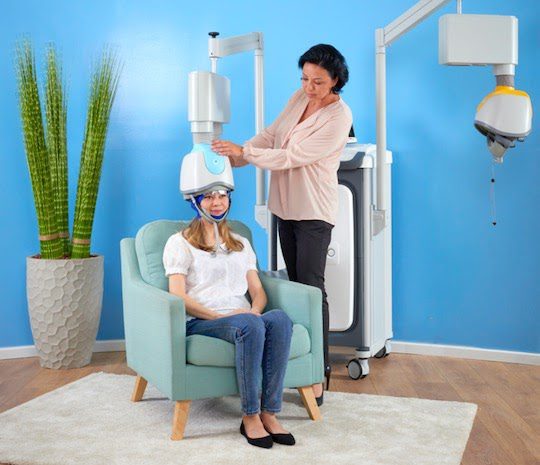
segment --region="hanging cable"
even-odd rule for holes
[[[496,163],[493,161],[491,165],[490,192],[489,190],[490,199],[491,221],[493,226],[496,226],[497,222],[496,202],[495,191],[495,184],[496,180],[495,175],[495,167]]]

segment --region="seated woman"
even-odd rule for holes
[[[295,445],[295,438],[281,426],[276,417],[282,406],[283,382],[289,355],[292,332],[292,321],[283,310],[275,309],[262,313],[267,303],[267,299],[256,269],[256,257],[248,240],[232,232],[225,220],[230,204],[230,191],[218,186],[207,192],[192,198],[192,204],[198,215],[183,232],[179,232],[170,237],[164,249],[163,260],[165,271],[169,279],[169,291],[183,299],[188,316],[186,326],[186,336],[197,334],[218,338],[234,344],[236,351],[236,373],[243,413],[240,431],[250,444],[260,447],[270,448],[274,442],[289,445]],[[259,400],[259,392],[261,367],[262,371],[262,394]],[[245,296],[247,291],[250,295],[251,306]]]

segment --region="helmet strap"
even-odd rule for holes
[[[198,213],[198,217],[203,217],[207,220],[213,223],[214,230],[215,240],[214,248],[211,254],[214,258],[217,254],[218,250],[220,250],[228,254],[230,251],[225,248],[221,245],[221,241],[219,233],[218,224],[225,220],[230,210],[231,199],[229,194],[229,206],[225,213],[219,216],[220,217],[215,217],[201,207],[194,196],[190,194],[190,200],[192,205]]]

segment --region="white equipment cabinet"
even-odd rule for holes
[[[349,376],[354,379],[364,378],[369,372],[368,358],[383,357],[390,353],[389,341],[392,337],[392,320],[391,201],[388,206],[385,228],[374,235],[374,206],[376,194],[376,145],[349,143],[343,151],[338,176],[339,209],[336,224],[332,231],[332,238],[328,249],[325,281],[329,304],[330,322],[329,345],[356,348],[356,357],[347,364]],[[274,235],[273,247],[276,251],[274,258],[277,270],[272,274],[287,279],[275,224],[273,228]],[[390,181],[392,153],[387,150],[384,168]],[[387,182],[387,198],[391,199],[391,182]]]
[[[339,211],[328,252],[325,278],[330,312],[330,327],[329,344],[356,348],[356,357],[347,364],[349,375],[352,379],[364,378],[369,372],[369,357],[384,357],[390,353],[389,341],[393,336],[392,331],[391,206],[389,201],[386,227],[375,236],[373,216],[376,191],[376,146],[372,144],[349,143],[343,152],[338,173],[339,191]],[[387,150],[384,168],[390,178],[392,154]],[[387,198],[391,199],[391,183],[387,182]]]

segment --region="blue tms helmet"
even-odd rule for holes
[[[183,158],[180,176],[180,190],[186,200],[190,201],[191,207],[195,210],[198,218],[203,217],[214,224],[215,242],[212,256],[216,256],[218,250],[229,253],[221,244],[219,235],[218,224],[224,220],[230,210],[231,200],[231,191],[235,189],[231,166],[228,158],[218,155],[212,151],[209,144],[198,143],[194,145],[192,151]],[[215,216],[203,209],[201,203],[206,195],[215,195],[216,193],[221,195],[226,194],[229,198],[229,208],[221,215]]]

